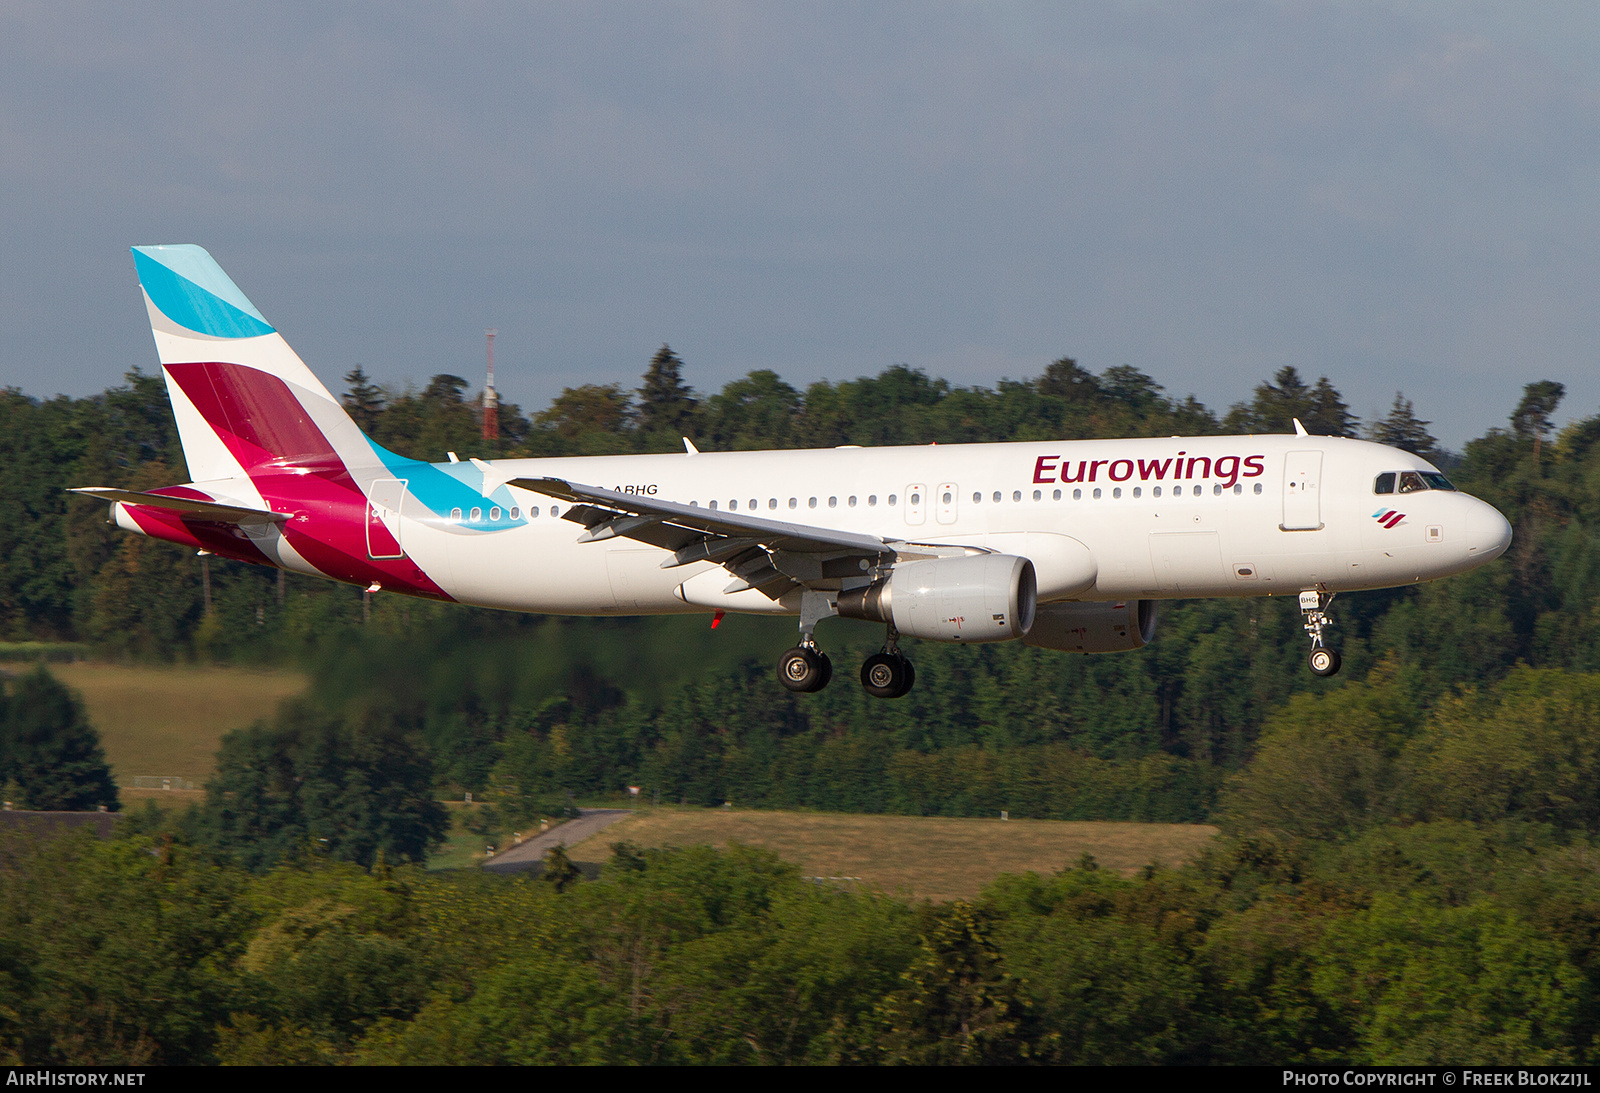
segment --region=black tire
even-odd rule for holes
[[[911,690],[914,684],[916,675],[913,663],[908,659],[903,659],[905,671],[903,687],[895,697],[903,696]]]
[[[1330,649],[1317,648],[1311,651],[1308,660],[1309,667],[1313,674],[1322,677],[1330,677],[1338,673],[1342,664],[1342,658],[1338,652]]]
[[[860,675],[862,686],[870,695],[880,698],[897,698],[904,694],[908,688],[907,671],[909,664],[904,657],[894,654],[880,653],[867,658],[862,667]]]
[[[790,691],[802,693],[813,693],[824,688],[831,677],[831,663],[827,657],[808,647],[796,647],[787,651],[779,658],[778,671],[780,682]]]

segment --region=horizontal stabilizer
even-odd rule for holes
[[[284,523],[290,518],[287,514],[223,504],[197,499],[103,487],[72,488],[71,492],[110,502],[118,502],[160,508],[203,519],[235,524],[260,523]]]

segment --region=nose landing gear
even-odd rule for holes
[[[1313,674],[1323,677],[1330,677],[1338,673],[1343,661],[1338,651],[1324,647],[1323,628],[1333,625],[1329,608],[1334,594],[1313,590],[1300,592],[1299,602],[1304,618],[1303,626],[1310,636],[1312,648],[1308,658],[1308,666]]]

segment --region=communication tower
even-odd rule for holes
[[[495,440],[499,437],[498,418],[498,399],[494,384],[494,341],[498,329],[486,329],[487,347],[487,378],[483,401],[482,438],[486,440]]]

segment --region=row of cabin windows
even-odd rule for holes
[[[1382,495],[1398,493],[1403,494],[1425,491],[1429,489],[1455,492],[1456,488],[1443,474],[1431,472],[1404,471],[1406,472],[1386,472],[1376,476],[1373,493]]]
[[[747,504],[748,511],[757,511],[760,507],[759,498],[750,498]],[[827,499],[827,508],[834,509],[839,507],[839,497],[830,495]],[[740,508],[740,500],[732,499],[727,502],[727,510],[737,512]],[[869,495],[866,499],[866,507],[876,507],[879,502],[878,495]],[[799,498],[792,497],[787,500],[787,507],[792,510],[799,508]],[[847,507],[853,508],[858,507],[858,496],[849,496],[846,501]],[[779,499],[769,498],[766,505],[769,510],[776,510],[779,506]],[[811,509],[819,508],[819,497],[809,497],[807,507]],[[891,494],[886,497],[887,506],[894,507],[898,501],[897,495]],[[707,504],[712,511],[718,509],[719,501],[713,500]],[[691,506],[698,507],[699,501],[690,501]]]
[[[908,497],[908,504],[915,506],[922,505],[922,494],[914,492]],[[748,511],[760,510],[760,499],[752,498],[745,504]],[[1221,497],[1227,490],[1222,484],[1212,484],[1212,494]],[[1112,487],[1109,494],[1114,500],[1124,496],[1123,487]],[[739,511],[741,503],[737,498],[727,501],[728,511]],[[1014,490],[1010,499],[1018,504],[1024,500],[1024,491]],[[839,508],[839,497],[830,495],[827,499],[827,508]],[[953,492],[944,491],[941,503],[948,505],[954,502]],[[983,491],[974,491],[971,502],[977,504],[984,503]],[[993,504],[1004,501],[1004,491],[994,491],[991,496]],[[1171,486],[1171,497],[1184,496],[1184,486]],[[778,498],[768,498],[766,508],[773,511],[779,507]],[[1032,490],[1032,501],[1039,502],[1044,500],[1043,490]],[[867,507],[875,507],[878,503],[878,495],[869,495],[866,500]],[[1136,499],[1143,496],[1143,487],[1131,487],[1131,496]],[[1191,486],[1192,495],[1201,496],[1205,490],[1201,484]],[[1163,497],[1163,486],[1152,487],[1151,496],[1157,498]],[[845,506],[853,508],[858,506],[857,496],[848,496]],[[1063,490],[1056,489],[1050,494],[1053,501],[1063,500]],[[1234,495],[1243,495],[1243,484],[1235,484],[1230,489]],[[1091,499],[1102,499],[1104,490],[1096,488],[1091,491]],[[891,508],[897,504],[898,497],[891,493],[885,500]],[[1073,489],[1072,500],[1081,500],[1084,495],[1083,489]],[[799,508],[799,498],[788,498],[788,509]],[[819,508],[819,497],[810,497],[807,508]],[[1254,483],[1253,492],[1259,496],[1263,491],[1262,483]],[[713,500],[707,506],[714,511],[718,508],[720,502]],[[698,507],[699,501],[691,501],[690,505]]]
[[[520,520],[523,512],[515,505],[507,511],[495,505],[489,511],[489,521],[498,523],[504,515],[513,521]],[[1393,475],[1379,475],[1377,493],[1393,492]],[[467,517],[469,522],[481,522],[483,509],[474,506]],[[461,523],[464,510],[456,508],[451,511],[450,522]],[[1212,495],[1221,497],[1226,490],[1222,483],[1212,484]],[[1172,497],[1184,497],[1184,485],[1170,486]],[[759,499],[752,498],[747,501],[747,511],[757,511],[760,507]],[[1188,491],[1194,496],[1203,496],[1204,486],[1195,483]],[[1123,498],[1123,487],[1112,487],[1109,492],[1112,499]],[[866,507],[876,507],[880,501],[877,495],[867,495]],[[1013,490],[1010,500],[1019,503],[1025,498],[1022,490]],[[1071,500],[1083,500],[1084,489],[1076,488],[1071,491]],[[539,505],[527,509],[528,518],[538,518],[541,513]],[[982,491],[975,491],[972,495],[973,504],[981,504],[985,500]],[[1157,485],[1149,491],[1152,498],[1163,497],[1163,487]],[[826,507],[833,509],[839,507],[839,497],[829,496]],[[922,503],[921,494],[913,492],[908,503],[915,506]],[[992,503],[1001,503],[1005,497],[1001,490],[991,494]],[[727,504],[728,511],[739,511],[740,500],[732,499]],[[1131,497],[1137,499],[1143,496],[1143,487],[1131,487]],[[897,506],[898,496],[890,493],[885,500],[889,507]],[[1063,490],[1056,489],[1051,492],[1051,501],[1063,500]],[[858,496],[847,496],[846,507],[858,507]],[[1105,491],[1095,487],[1091,492],[1091,499],[1102,499]],[[1044,499],[1043,491],[1034,489],[1031,499],[1037,503]],[[779,506],[778,498],[768,498],[768,510],[776,510]],[[941,503],[948,505],[954,501],[952,493],[946,490]],[[819,508],[820,498],[810,497],[807,508]],[[1243,495],[1243,484],[1233,484],[1231,494]],[[799,499],[790,497],[787,508],[799,508]],[[1260,482],[1253,484],[1253,492],[1259,496],[1264,490]],[[559,506],[550,505],[549,516],[559,516]],[[718,510],[718,502],[714,500],[707,505],[713,511]],[[1419,488],[1455,489],[1447,483],[1441,486]],[[1388,490],[1382,488],[1385,477],[1390,479]],[[1443,479],[1443,475],[1427,475],[1429,479]],[[691,501],[691,506],[698,507],[699,501]],[[1401,492],[1412,492],[1403,485]],[[1408,477],[1415,477],[1412,472],[1405,472]]]
[[[513,506],[504,511],[500,506],[494,506],[489,509],[489,522],[499,522],[503,516],[512,521],[519,521],[522,517],[522,511],[519,506]],[[466,518],[470,522],[480,522],[483,518],[483,508],[473,506]],[[449,519],[453,523],[463,522],[463,508],[452,508]],[[540,506],[531,506],[526,512],[529,519],[540,517]],[[552,505],[548,507],[550,516],[554,517],[559,515],[559,506]]]

